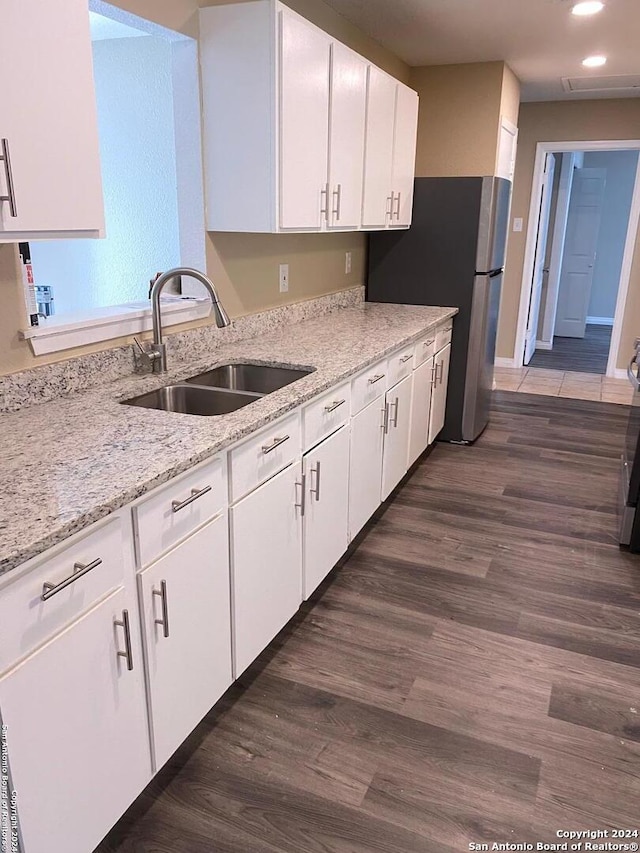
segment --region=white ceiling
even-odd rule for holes
[[[137,37],[146,36],[146,32],[140,30],[99,14],[91,10],[89,13],[90,18],[91,40],[96,41],[110,39]]]
[[[580,19],[569,12],[575,0],[325,0],[326,3],[412,66],[505,60],[523,83],[522,99],[527,101],[640,96],[640,89],[624,92],[613,90],[598,95],[592,92],[566,93],[562,85],[562,77],[640,74],[640,0],[606,0],[606,9],[594,16]],[[607,54],[608,62],[604,67],[590,70],[581,67],[582,58],[597,53]]]

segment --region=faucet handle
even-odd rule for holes
[[[140,359],[145,366],[150,366],[155,372],[156,368],[156,363],[161,357],[161,348],[164,349],[164,343],[158,347],[151,345],[147,350],[138,338],[134,335],[134,343],[137,348]]]

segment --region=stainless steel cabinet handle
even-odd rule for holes
[[[263,454],[267,454],[271,452],[279,446],[289,440],[290,436],[286,435],[281,437],[275,437],[270,445],[263,445],[261,449],[262,449]]]
[[[437,384],[437,373],[438,365],[436,364],[432,366],[431,371],[431,385],[434,389]]]
[[[315,489],[312,484],[310,487],[310,493],[315,495],[316,502],[320,502],[320,474],[321,464],[319,460],[318,462],[311,466],[311,475],[315,474]]]
[[[387,197],[387,201],[389,202],[389,208],[385,212],[386,216],[388,216],[391,220],[393,217],[394,195],[393,191],[390,196]]]
[[[306,474],[302,473],[301,478],[301,482],[296,481],[295,485],[301,489],[301,498],[300,503],[297,502],[293,505],[301,510],[300,514],[303,518],[305,514],[306,504]]]
[[[385,436],[389,431],[389,411],[390,407],[389,404],[385,402],[384,410],[382,410],[383,414],[383,420],[382,427],[384,430]]]
[[[209,485],[199,490],[197,489],[192,489],[190,496],[182,501],[176,500],[172,501],[172,511],[175,513],[181,510],[202,496],[211,491],[212,487]]]
[[[394,428],[397,428],[398,424],[399,397],[396,397],[394,402],[390,404],[394,409],[394,414],[392,419],[391,424]]]
[[[78,562],[74,563],[73,573],[58,584],[47,582],[43,583],[43,591],[41,595],[41,600],[45,601],[64,589],[98,566],[102,564],[102,558],[98,558],[87,564],[83,564]]]
[[[627,370],[627,373],[629,380],[636,391],[640,389],[640,382],[637,373],[633,369],[634,363],[637,366],[636,356],[634,356],[629,363]]]
[[[326,412],[330,413],[334,411],[345,403],[347,399],[341,399],[343,400],[333,401],[331,404],[324,407]]]
[[[328,181],[320,192],[321,200],[321,207],[320,211],[322,217],[323,215],[327,222],[329,218],[329,186]],[[324,203],[322,198],[324,194]]]
[[[410,360],[413,356],[412,354],[408,354],[410,355],[406,355],[400,358],[400,362],[402,363],[405,363]]]
[[[372,377],[371,376],[368,380],[368,384],[374,384],[384,378],[386,374],[382,373],[384,374],[377,374]]]
[[[160,597],[161,601],[162,615],[161,619],[156,618],[153,623],[162,626],[163,630],[163,636],[168,639],[169,635],[169,623],[167,597],[167,589],[166,580],[161,580],[160,590],[153,588],[152,591],[152,595]]]
[[[335,206],[332,212],[335,217],[336,221],[340,221],[341,209],[341,184],[337,184],[336,188],[332,194],[335,201]]]
[[[129,671],[133,670],[133,664],[132,649],[130,627],[128,610],[122,610],[122,620],[114,620],[114,626],[122,627],[124,631],[125,647],[125,651],[118,650],[117,655],[119,657],[124,657],[127,662],[127,668]]]
[[[443,379],[444,363],[442,360],[438,365],[439,371],[439,376],[437,381],[441,384],[442,384]]]
[[[396,200],[396,209],[395,216],[396,220],[400,220],[400,208],[401,192],[398,192]]]
[[[423,343],[423,347],[427,347],[432,345],[434,343],[434,339],[430,340],[428,340],[424,342]]]
[[[9,204],[9,209],[11,217],[17,217],[17,209],[15,195],[15,191],[11,166],[8,138],[2,138],[0,141],[0,158],[4,163],[5,174],[7,187],[7,195],[0,196],[0,202],[7,201]]]

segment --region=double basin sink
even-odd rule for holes
[[[211,416],[227,414],[245,406],[265,395],[277,390],[312,372],[310,369],[299,369],[239,363],[222,365],[178,383],[169,385],[151,392],[123,401],[124,404],[172,412],[204,416]]]

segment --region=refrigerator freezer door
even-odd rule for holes
[[[482,179],[482,190],[476,264],[476,272],[485,273],[503,268],[505,259],[512,184],[504,178],[486,177]]]
[[[502,279],[502,272],[494,275],[477,276],[474,282],[473,303],[472,307],[464,398],[462,425],[462,441],[469,442],[475,440],[486,426],[489,420],[498,317]]]

